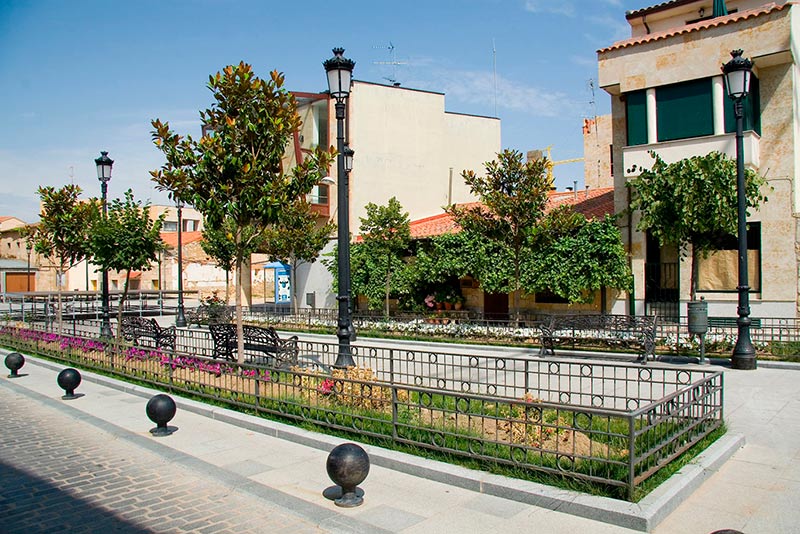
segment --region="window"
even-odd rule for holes
[[[713,109],[712,86],[711,78],[706,78],[656,88],[657,138],[659,142],[680,139],[710,135],[714,134],[713,123]]]
[[[720,240],[720,249],[709,254],[707,258],[699,258],[697,287],[698,291],[721,292],[737,292],[738,280],[738,241],[736,236],[726,236]],[[747,228],[748,285],[753,292],[761,292],[761,236],[760,222],[750,222]]]
[[[182,224],[183,228],[182,232],[190,232],[197,231],[199,227],[199,220],[187,219],[183,219]]]
[[[750,94],[742,101],[744,114],[743,129],[745,131],[751,130],[761,135],[760,106],[760,85],[758,80],[755,76],[751,76]],[[736,129],[734,110],[734,102],[728,97],[726,92],[724,106],[725,133],[735,133]]]
[[[324,184],[315,185],[310,194],[308,195],[307,200],[312,204],[325,205],[329,205],[329,186]]]
[[[626,109],[627,145],[631,146],[647,144],[647,123],[646,94],[645,90],[634,91],[626,94],[625,102]]]
[[[177,221],[164,221],[162,225],[162,231],[165,232],[177,232]]]

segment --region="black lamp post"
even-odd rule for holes
[[[738,331],[738,338],[732,354],[732,365],[733,369],[751,370],[756,369],[755,350],[751,342],[750,329],[751,321],[750,317],[748,263],[747,253],[746,196],[743,154],[743,100],[748,95],[753,63],[748,59],[742,57],[742,49],[731,51],[732,59],[722,67],[726,82],[727,95],[733,100],[736,123],[736,139],[738,226],[738,317],[737,321]]]
[[[107,198],[108,182],[110,181],[113,162],[107,155],[108,151],[101,151],[101,156],[95,159],[98,179],[101,183],[102,203],[102,212],[103,218],[107,218]],[[103,268],[102,275],[102,321],[100,335],[105,338],[112,338],[112,333],[110,325],[109,308],[108,271]]]
[[[187,323],[184,310],[183,289],[182,264],[182,208],[184,207],[184,203],[180,200],[176,200],[177,216],[178,221],[177,238],[177,247],[178,251],[177,255],[178,269],[178,306],[175,326],[179,327],[186,327]]]
[[[337,124],[337,192],[338,214],[338,314],[337,335],[339,342],[339,351],[334,366],[341,368],[355,366],[350,346],[352,327],[350,292],[351,281],[350,275],[349,210],[349,174],[346,165],[346,158],[344,128],[346,101],[349,96],[353,70],[355,62],[343,56],[344,48],[333,48],[334,56],[323,63],[327,76],[330,95],[336,100],[335,109]],[[352,167],[352,151],[350,151],[349,160]]]

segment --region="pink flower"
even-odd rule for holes
[[[331,394],[333,389],[334,383],[330,378],[327,378],[317,386],[317,391],[321,394],[326,395]]]

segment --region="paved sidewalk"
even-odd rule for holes
[[[143,388],[132,388],[102,376],[97,379],[117,388],[91,381],[88,372],[77,391],[83,397],[64,402],[56,382],[57,366],[28,357],[21,379],[0,378],[0,416],[4,421],[0,449],[0,531],[33,533],[63,530],[82,532],[329,532],[476,533],[484,532],[627,533],[635,531],[414,476],[374,464],[363,485],[365,505],[352,509],[339,509],[324,494],[332,485],[324,469],[328,451],[340,440],[299,431],[294,443],[219,420],[225,411],[214,407],[213,418],[191,412],[179,397],[179,412],[171,423],[180,429],[170,437],[154,438],[147,431],[154,426],[143,413],[150,392]],[[800,388],[795,387],[800,374],[792,370],[760,369],[754,372],[725,371],[726,415],[731,432],[745,433],[748,444],[652,531],[658,534],[706,533],[725,528],[761,534],[798,532],[800,521],[800,433]]]

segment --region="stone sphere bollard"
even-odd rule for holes
[[[17,352],[12,352],[6,356],[5,361],[5,366],[11,371],[7,378],[19,378],[18,370],[24,365],[25,361],[23,355]]]
[[[156,428],[150,430],[151,434],[155,436],[168,436],[176,430],[167,426],[167,423],[175,416],[176,410],[176,405],[173,399],[165,394],[157,394],[150,399],[146,406],[146,413],[149,419],[158,425]]]
[[[81,375],[76,369],[68,368],[61,371],[58,375],[57,382],[60,387],[65,390],[65,394],[61,399],[68,400],[78,398],[80,395],[75,395],[74,391],[81,382]]]
[[[370,466],[369,457],[362,447],[353,443],[344,443],[334,448],[328,456],[326,466],[328,475],[334,483],[342,488],[342,496],[334,501],[337,506],[344,507],[355,507],[363,504],[363,498],[356,494],[357,485],[364,481],[368,474]]]

